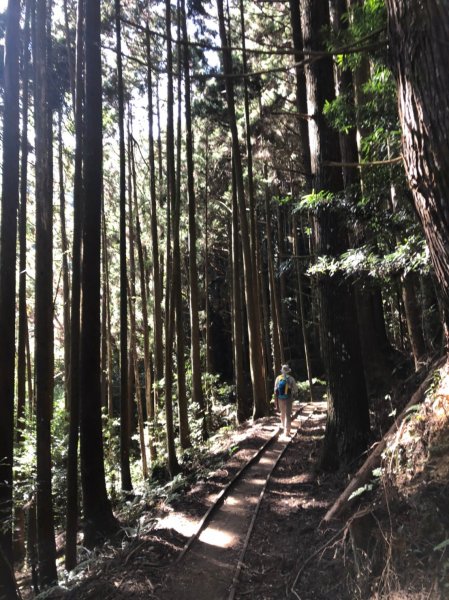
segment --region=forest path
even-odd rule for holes
[[[227,599],[241,551],[261,493],[274,466],[285,447],[287,442],[277,439],[242,476],[229,493],[185,556],[181,560],[176,571],[176,577],[168,575],[160,598],[178,598],[182,600],[197,600],[201,598],[213,598],[217,600]]]
[[[317,449],[323,434],[326,415],[326,405],[322,402],[306,406],[294,423],[293,431],[299,427],[297,435],[287,447],[285,441],[276,440],[231,491],[221,507],[186,555],[166,571],[155,596],[161,600],[226,600],[233,598],[275,599],[293,597],[290,588],[296,576],[295,566],[306,560],[310,554],[310,548],[323,543],[323,534],[318,531],[319,522],[325,509],[335,496],[335,485],[326,486],[313,470]],[[344,598],[344,595],[333,595],[338,585],[338,570],[332,564],[328,571],[318,579],[312,567],[313,586],[308,576],[304,579],[305,587],[301,592],[300,598]],[[259,497],[267,479],[284,448],[285,452],[274,469],[262,500],[238,580],[233,584],[240,555]],[[328,595],[329,588],[334,590]]]
[[[279,439],[270,445],[262,460],[254,464],[250,473],[232,488],[218,514],[181,560],[177,559],[213,502],[242,467],[273,435],[280,420],[275,416],[245,425],[232,435],[226,444],[231,458],[165,507],[163,516],[149,529],[108,561],[89,567],[90,577],[64,595],[51,597],[78,600],[144,600],[228,600],[233,580],[249,524],[267,475],[286,443]],[[346,583],[342,575],[345,568],[343,552],[337,552],[335,544],[322,548],[335,534],[334,530],[322,531],[319,527],[321,519],[347,483],[340,475],[321,475],[316,470],[326,419],[326,402],[317,402],[307,408],[304,404],[298,432],[286,449],[271,476],[263,496],[234,592],[236,600],[272,600],[299,598],[303,600],[349,600]],[[315,558],[307,564],[296,586],[296,595],[290,590],[296,574],[307,559],[321,549]]]

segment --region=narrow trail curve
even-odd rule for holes
[[[248,530],[254,519],[254,514],[271,473],[276,469],[277,461],[282,462],[282,455],[289,444],[275,436],[273,440],[252,464],[244,472],[228,492],[219,506],[211,515],[198,537],[189,544],[188,550],[167,572],[162,585],[158,592],[160,600],[226,600],[233,598],[238,586],[238,567],[244,545]],[[303,408],[293,423],[293,431],[301,427],[301,423],[309,420],[318,407],[318,403]]]

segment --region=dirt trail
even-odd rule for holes
[[[224,465],[177,500],[156,527],[122,550],[117,551],[111,560],[90,566],[90,577],[71,591],[51,596],[56,599],[101,600],[227,600],[240,553],[253,512],[271,466],[286,444],[278,440],[245,480],[238,483],[224,504],[220,513],[200,537],[198,545],[180,561],[176,559],[215,498],[242,466],[272,436],[279,418],[271,417],[243,427],[229,443],[233,447],[238,443],[238,449]],[[315,415],[303,421],[298,433],[281,458],[267,486],[243,563],[235,596],[238,600],[276,600],[295,597],[304,600],[349,600],[346,583],[340,576],[344,569],[343,552],[338,550],[339,539],[316,556],[304,569],[296,589],[297,596],[291,593],[291,585],[301,565],[331,538],[335,531],[320,531],[319,522],[346,483],[340,476],[321,476],[314,471],[325,427],[326,405],[322,402],[314,404]]]
[[[175,578],[170,574],[167,578],[165,591],[159,595],[161,599],[197,600],[199,598],[213,598],[217,600],[227,599],[242,546],[262,489],[275,462],[285,446],[285,442],[276,441],[252,467],[248,473],[236,484],[206,528],[200,535],[198,540],[180,563]]]
[[[334,486],[326,487],[313,473],[313,466],[317,444],[322,436],[325,420],[325,405],[317,403],[318,414],[305,419],[297,435],[276,468],[266,491],[244,561],[241,577],[236,589],[236,598],[273,599],[290,597],[290,586],[296,575],[295,567],[305,561],[316,541],[318,547],[326,537],[318,531],[318,524],[328,504],[335,496]],[[218,515],[200,537],[200,543],[175,566],[166,572],[156,596],[161,600],[226,600],[229,596],[236,567],[250,521],[266,478],[277,458],[285,446],[285,442],[277,441],[244,479],[235,488],[225,502]],[[337,572],[331,567],[327,574],[321,576],[317,593],[314,589],[318,583],[311,585],[309,574],[305,577],[306,587],[301,593],[301,599],[312,598],[334,598],[345,599],[344,595],[328,595],[329,588],[335,588]],[[316,577],[314,564],[311,569],[312,579]],[[326,594],[320,596],[320,589]]]

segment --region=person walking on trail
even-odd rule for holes
[[[276,410],[280,410],[281,418],[281,423],[283,430],[284,437],[290,437],[291,422],[293,399],[297,394],[298,389],[295,379],[289,374],[291,371],[290,366],[286,364],[281,367],[281,372],[276,378],[274,387],[275,405]]]

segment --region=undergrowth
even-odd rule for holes
[[[349,529],[350,553],[353,570],[348,583],[356,600],[442,600],[449,597],[449,514],[448,508],[449,485],[449,374],[447,365],[435,372],[423,403],[409,407],[404,419],[383,454],[381,467],[374,472],[372,481],[362,493],[377,486],[377,491],[354,517]]]

